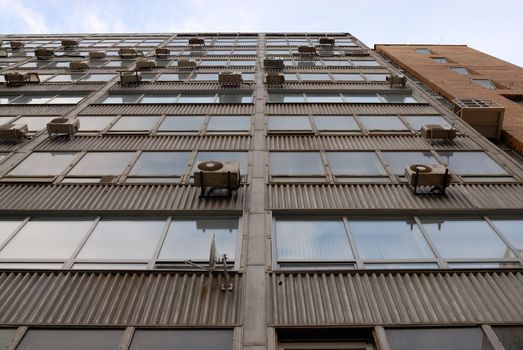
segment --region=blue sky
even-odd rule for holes
[[[185,32],[189,31],[216,32],[236,32],[240,31],[259,32],[279,32],[330,31],[349,32],[371,47],[376,43],[406,43],[465,44],[523,67],[523,46],[521,42],[523,35],[523,0],[393,0],[300,0],[151,0],[0,0],[0,34],[43,33],[128,32]]]

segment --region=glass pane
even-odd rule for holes
[[[275,131],[291,130],[300,131],[308,131],[312,130],[312,128],[308,117],[304,116],[267,116],[268,129]]]
[[[144,95],[144,96],[139,103],[146,104],[171,104],[176,103],[178,99],[178,94],[173,94],[175,95]]]
[[[440,163],[434,158],[430,152],[382,152],[385,159],[388,164],[393,170],[396,175],[404,175],[406,166],[409,165],[419,164],[422,165],[436,165]]]
[[[464,67],[450,67],[451,70],[461,75],[470,75],[470,73],[468,69]]]
[[[269,164],[270,173],[272,176],[279,175],[293,176],[306,175],[317,175],[324,176],[325,172],[319,152],[271,152]]]
[[[76,104],[82,100],[85,96],[65,96],[61,95],[53,99],[48,103],[53,104]]]
[[[475,327],[473,328],[432,328],[404,329],[387,329],[386,332],[391,350],[449,350],[494,350],[480,328]]]
[[[416,49],[416,52],[420,54],[426,55],[430,55],[431,53],[432,52],[428,49],[424,48],[420,48]]]
[[[17,104],[44,104],[50,101],[53,96],[52,95],[46,96],[38,96],[24,95],[12,103]]]
[[[398,117],[392,116],[360,116],[359,118],[367,130],[395,130],[399,131],[404,130],[409,130],[402,122]]]
[[[386,172],[378,158],[374,152],[327,152],[327,155],[330,167],[334,175],[386,175]]]
[[[296,260],[300,261],[315,260],[344,260],[353,259],[353,256],[348,238],[343,224],[341,220],[318,220],[314,221],[290,220],[276,220],[275,228],[277,241],[276,244],[278,261],[283,260]]]
[[[101,101],[101,103],[106,104],[130,104],[137,103],[138,99],[139,99],[140,95],[134,94],[128,94],[124,95],[112,95],[108,96]]]
[[[48,80],[48,82],[68,82],[77,81],[85,75],[86,74],[59,74],[61,75],[56,75],[56,76]]]
[[[418,227],[414,222],[404,221],[392,221],[349,221],[349,225],[354,238],[359,255],[364,259],[414,259],[433,258],[434,256],[429,246]]]
[[[523,349],[523,327],[519,326],[497,326],[492,328],[506,350],[514,350]]]
[[[384,99],[386,103],[418,103],[418,102],[414,97],[410,95],[396,94],[381,94],[381,95]]]
[[[445,258],[510,258],[515,257],[515,255],[506,245],[490,226],[485,221],[475,220],[457,220],[449,221],[427,220],[423,219],[423,225],[440,254]]]
[[[80,122],[79,131],[100,131],[106,128],[107,126],[115,117],[109,116],[100,116],[102,117],[94,116],[82,116],[77,118]]]
[[[269,103],[301,103],[305,102],[304,95],[301,93],[269,93],[268,100]]]
[[[83,77],[82,81],[87,82],[103,82],[108,81],[114,78],[116,76],[113,74],[89,74],[84,78]]]
[[[437,116],[406,116],[405,119],[410,125],[414,130],[416,130],[420,131],[423,125],[435,124],[440,125],[446,128],[451,128],[451,126],[443,117]]]
[[[72,267],[73,270],[144,270],[148,268],[147,264],[131,263],[127,264],[123,263],[75,263]]]
[[[167,116],[164,120],[160,126],[158,131],[195,131],[195,132],[199,131],[202,127],[205,117],[201,116]]]
[[[318,130],[322,131],[345,131],[360,130],[360,129],[356,122],[354,118],[350,116],[317,116],[313,118]]]
[[[13,117],[0,117],[0,125],[4,125],[9,123],[15,118]]]
[[[439,63],[444,64],[448,63],[448,60],[446,58],[442,57],[432,57],[431,59],[436,62]]]
[[[18,228],[23,221],[24,220],[8,219],[3,219],[1,220],[0,221],[0,245]]]
[[[248,152],[198,152],[193,168],[193,172],[195,170],[198,163],[202,161],[238,161],[240,164],[240,173],[245,175],[247,174]]]
[[[217,81],[218,79],[218,74],[216,73],[196,73],[192,75],[191,80],[196,81]]]
[[[449,167],[451,172],[461,175],[508,175],[508,173],[486,154],[483,152],[446,152],[442,151],[438,153]]]
[[[134,335],[131,345],[130,350],[173,350],[177,349],[186,350],[229,350],[233,349],[233,332],[230,330],[137,330]]]
[[[523,255],[523,220],[493,220],[494,224],[501,233],[509,240],[512,245],[519,253],[519,254]]]
[[[9,345],[13,337],[16,332],[16,329],[0,329],[0,350],[3,350],[7,348],[7,345]]]
[[[375,94],[346,94],[346,93],[342,95],[346,103],[380,103],[382,102],[380,98]]]
[[[364,80],[362,76],[359,74],[332,74],[335,80],[338,81],[362,81]]]
[[[207,127],[207,131],[246,131],[250,130],[251,117],[247,116],[215,116],[211,117]]]
[[[186,172],[189,162],[190,152],[143,152],[129,173],[130,176],[181,176]]]
[[[110,129],[110,131],[147,131],[151,130],[158,121],[159,117],[130,116],[126,116],[120,118]]]
[[[250,94],[241,94],[235,93],[237,94],[229,93],[221,93],[217,95],[217,103],[252,103],[252,95]]]
[[[178,103],[214,103],[216,98],[215,94],[202,94],[198,95],[194,94],[195,95],[186,94],[182,94]]]
[[[81,219],[69,220],[34,219],[27,222],[24,226],[9,242],[0,252],[0,258],[35,259],[66,259],[70,257],[92,225],[93,220],[79,220]]]
[[[50,121],[56,118],[57,117],[20,117],[16,122],[16,124],[27,124],[29,132],[30,131],[38,131],[44,129]]]
[[[231,261],[235,260],[236,242],[236,238],[238,234],[239,222],[237,218],[215,218],[211,219],[185,220],[173,220],[169,228],[167,235],[160,252],[159,259],[207,261],[209,260],[211,243],[214,236],[216,249],[220,257],[227,253],[227,259]]]
[[[306,81],[329,81],[331,80],[328,74],[326,73],[299,73],[301,80]]]
[[[57,153],[38,152],[31,154],[26,158],[11,171],[8,175],[21,176],[53,176],[58,175],[63,172],[73,159],[76,153],[69,152]]]
[[[374,66],[376,67],[381,65],[377,62],[372,60],[351,60],[351,63],[355,66]]]
[[[364,74],[364,77],[369,81],[376,81],[385,82],[387,78],[388,75],[386,74]]]
[[[22,339],[21,343],[17,346],[17,350],[53,349],[54,350],[117,350],[124,330],[103,330],[67,329],[69,330],[61,329],[29,329]]]
[[[97,225],[77,256],[80,259],[151,259],[159,240],[165,225],[165,220],[102,220]]]
[[[97,176],[116,175],[120,175],[134,156],[135,152],[89,152],[78,162],[68,174],[69,175],[84,176]]]
[[[496,85],[491,81],[487,79],[472,79],[472,82],[486,89],[496,89]]]
[[[336,93],[331,94],[323,93],[306,93],[306,102],[309,103],[342,103],[343,101],[340,94]]]

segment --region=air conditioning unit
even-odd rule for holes
[[[124,71],[120,72],[120,82],[122,86],[134,85],[138,85],[141,82],[142,78],[141,73],[137,71]]]
[[[320,37],[319,40],[319,44],[322,46],[326,46],[331,47],[335,45],[335,39],[331,37]]]
[[[392,74],[386,77],[387,82],[388,81],[391,88],[394,87],[398,87],[405,88],[406,84],[406,77],[402,75],[398,75]]]
[[[27,138],[28,128],[27,124],[10,124],[0,126],[0,139],[5,140],[11,141],[15,143],[18,143],[22,141]]]
[[[22,74],[17,72],[7,72],[9,73],[5,73],[4,78],[5,81],[7,86],[13,86],[13,87],[26,85],[24,84],[28,83],[39,83],[40,81],[38,73],[34,73],[34,72]]]
[[[266,83],[269,85],[277,85],[281,86],[285,81],[285,77],[283,73],[268,73],[266,76]]]
[[[87,62],[83,61],[73,61],[69,63],[69,67],[71,71],[84,71],[89,69],[89,65]]]
[[[102,51],[92,51],[90,52],[89,53],[89,59],[104,59],[106,57],[106,53]]]
[[[444,193],[446,188],[450,182],[450,175],[447,167],[443,165],[435,165],[415,164],[413,165],[406,165],[405,172],[406,180],[413,189],[415,194],[417,194],[418,187],[431,187],[430,193],[438,193],[436,192]]]
[[[360,49],[351,49],[353,50],[349,50],[345,51],[345,55],[348,56],[359,57],[363,57],[370,56],[370,54],[368,50]]]
[[[204,38],[196,37],[191,37],[193,38],[189,38],[188,42],[190,46],[204,46],[205,44],[205,40]]]
[[[11,49],[13,50],[17,50],[21,49],[26,45],[21,41],[11,41],[10,44]]]
[[[156,67],[156,64],[154,60],[145,59],[141,59],[137,61],[136,65],[136,69],[139,70],[147,70],[152,69]]]
[[[117,181],[118,176],[111,175],[107,175],[105,176],[101,176],[99,182],[100,183],[113,183]]]
[[[0,48],[0,58],[4,58],[8,57],[8,53],[7,49],[4,48]]]
[[[61,41],[62,47],[66,49],[71,49],[77,47],[79,43],[78,40],[66,39],[62,40]]]
[[[47,124],[47,130],[50,137],[56,136],[66,136],[70,139],[79,129],[80,124],[78,120],[71,120],[67,118],[56,118],[52,120]]]
[[[197,164],[197,168],[194,174],[194,185],[201,187],[200,197],[205,197],[209,196],[214,191],[218,189],[227,189],[227,195],[230,196],[233,190],[237,190],[240,186],[241,177],[240,174],[240,166],[238,161],[202,161]]]
[[[268,58],[264,59],[264,68],[267,69],[271,69],[280,70],[284,68],[284,61],[281,59],[277,59]]]
[[[159,47],[157,48],[155,48],[155,54],[158,59],[166,59],[170,57],[170,50],[169,48]]]
[[[242,76],[240,72],[221,72],[219,75],[219,82],[222,86],[229,87],[240,86],[243,82]]]
[[[456,129],[452,128],[444,128],[443,126],[436,124],[426,124],[428,125],[423,125],[421,129],[421,133],[424,138],[428,140],[440,139],[447,140],[452,140],[456,138],[457,134]]]
[[[193,69],[197,67],[197,65],[196,61],[187,59],[180,59],[177,61],[177,65],[179,69]]]
[[[143,53],[137,51],[136,49],[132,48],[120,48],[118,52],[121,59],[131,59],[136,58],[140,56],[143,56]]]
[[[315,55],[316,53],[316,48],[313,46],[299,46],[298,48],[298,52],[303,55]]]
[[[55,56],[53,50],[45,48],[39,48],[34,50],[34,53],[38,60],[47,60],[52,58]]]

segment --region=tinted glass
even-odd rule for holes
[[[380,98],[375,94],[343,94],[343,97],[346,103],[380,103],[382,102]]]
[[[18,228],[23,221],[21,220],[11,219],[13,220],[6,219],[2,219],[0,222],[0,245]]]
[[[128,116],[126,117],[122,117],[111,127],[110,131],[148,131],[152,129],[160,117],[154,117],[132,116]]]
[[[418,48],[420,49],[416,49],[416,52],[420,54],[427,55],[431,54],[431,51],[429,49],[423,48]]]
[[[0,329],[0,350],[2,350],[6,349],[7,345],[9,345],[13,337],[16,332],[16,329]]]
[[[406,166],[409,165],[419,164],[422,165],[435,165],[440,163],[434,158],[430,152],[382,152],[383,155],[387,163],[393,170],[396,175],[404,175]]]
[[[523,349],[523,327],[519,326],[520,327],[514,327],[509,326],[503,327],[493,327],[494,331],[506,350],[518,350]]]
[[[328,161],[334,175],[385,175],[386,172],[378,158],[374,152],[327,152]]]
[[[38,131],[43,129],[46,128],[47,123],[56,118],[57,117],[21,117],[14,123],[17,124],[27,124],[28,126],[29,131]]]
[[[0,252],[0,258],[39,259],[66,259],[70,257],[82,239],[88,231],[92,224],[92,220],[42,220],[36,219],[28,222],[9,242]]]
[[[418,227],[414,222],[402,221],[354,221],[350,220],[349,225],[355,241],[359,255],[364,259],[412,259],[433,258],[434,256],[429,246]]]
[[[57,329],[53,330],[49,329],[42,330],[36,329],[29,329],[22,339],[21,343],[17,346],[17,350],[83,350],[117,350],[124,330],[63,330]]]
[[[398,117],[392,116],[360,116],[359,119],[363,124],[367,130],[395,130],[393,131],[409,130],[401,121]]]
[[[165,220],[102,220],[97,225],[77,256],[77,258],[84,259],[151,259],[165,225]]]
[[[304,94],[300,93],[269,93],[268,100],[269,103],[301,103],[305,102]]]
[[[61,152],[63,153],[54,153],[38,152],[31,154],[26,158],[9,173],[9,175],[26,176],[53,176],[58,175],[64,171],[66,167],[70,164],[76,153]]]
[[[451,126],[445,119],[439,116],[406,116],[405,119],[414,130],[421,130],[422,126],[424,125],[433,124],[440,125],[447,128],[450,128]]]
[[[180,176],[184,174],[187,168],[189,162],[190,152],[143,152],[129,173],[130,176]]]
[[[97,176],[116,175],[120,175],[127,166],[136,153],[133,152],[91,152],[84,155],[84,156],[73,168],[67,175],[84,176]]]
[[[306,93],[306,102],[309,103],[340,103],[344,102],[340,94],[336,93],[329,94],[325,93]]]
[[[362,81],[364,80],[362,76],[359,74],[332,74],[332,75],[336,81]]]
[[[81,116],[83,117],[78,117],[80,124],[79,130],[82,131],[100,131],[106,128],[107,126],[115,117],[105,116],[100,117],[94,116]]]
[[[321,81],[330,80],[330,78],[328,74],[324,73],[299,73],[301,80],[308,81]]]
[[[519,252],[519,253],[523,255],[523,220],[493,220],[494,224],[510,242]]]
[[[216,350],[229,350],[233,349],[233,335],[231,330],[137,330],[134,334],[130,350],[205,350],[211,349]]]
[[[461,75],[468,75],[471,73],[464,67],[451,67],[450,69],[455,72]]]
[[[199,116],[175,116],[177,117],[171,116],[173,117],[166,117],[160,126],[158,131],[199,131],[202,127],[205,117]]]
[[[239,103],[252,103],[252,95],[248,94],[243,94],[235,93],[237,94],[229,93],[222,93],[217,95],[217,103],[224,103],[228,104],[228,103],[232,104]]]
[[[391,350],[449,350],[493,350],[480,328],[441,328],[425,329],[421,328],[419,329],[387,329],[386,332]]]
[[[169,228],[168,233],[160,252],[159,258],[171,260],[190,260],[208,261],[210,254],[210,248],[214,236],[216,250],[220,257],[227,253],[227,260],[235,260],[236,240],[239,224],[238,219],[224,218],[214,218],[212,219],[188,220],[173,220]]]
[[[313,118],[318,130],[331,131],[341,131],[360,130],[360,129],[356,122],[354,118],[350,116],[317,116]]]
[[[513,258],[515,255],[506,245],[490,226],[485,221],[473,220],[459,220],[451,221],[423,220],[423,225],[440,254],[445,258]]]
[[[440,151],[439,154],[445,161],[451,171],[460,175],[508,175],[506,171],[502,168],[484,152],[446,152]]]
[[[290,260],[299,261],[304,260],[309,261],[320,260],[343,260],[352,259],[353,256],[348,238],[343,224],[341,220],[332,221],[328,220],[305,221],[297,220],[276,220],[275,228],[277,241],[276,244],[278,261],[285,260]]]
[[[486,79],[472,79],[472,82],[486,89],[496,89],[496,85],[491,81]]]
[[[271,175],[285,175],[289,176],[310,175],[325,175],[325,171],[319,153],[315,152],[271,152],[270,157],[269,166]]]
[[[208,131],[239,131],[250,130],[251,118],[248,116],[214,116],[216,117],[211,117],[207,128]]]
[[[275,131],[283,131],[288,130],[293,131],[308,131],[312,130],[312,128],[308,117],[304,116],[270,116],[267,117],[268,129]]]
[[[194,163],[193,172],[198,162],[211,160],[218,161],[238,161],[240,164],[240,174],[247,175],[248,153],[246,152],[198,152],[196,159]]]

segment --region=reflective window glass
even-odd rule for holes
[[[0,258],[23,259],[66,259],[70,257],[92,225],[93,221],[87,219],[83,220],[79,219],[73,220],[32,219],[24,225],[21,229],[0,252]]]
[[[443,117],[439,116],[404,116],[405,119],[411,127],[415,130],[421,130],[422,126],[424,125],[428,125],[433,124],[440,125],[446,128],[451,128],[451,126]]]
[[[19,219],[20,220],[12,219],[4,219],[0,220],[0,247],[4,241],[22,224],[23,220]]]
[[[268,129],[272,131],[311,131],[312,129],[310,122],[308,117],[304,116],[268,116],[267,119]]]
[[[291,176],[314,175],[324,176],[325,172],[319,152],[270,152],[269,168],[271,176]]]
[[[141,154],[131,170],[128,176],[181,176],[186,172],[189,161],[190,152],[143,152]]]
[[[334,175],[345,175],[349,176],[356,175],[386,175],[386,172],[377,156],[375,152],[326,152],[330,167]]]
[[[332,75],[336,81],[362,81],[364,80],[361,74],[350,74],[334,73],[336,74],[332,74]]]
[[[488,224],[487,222],[478,220],[457,220],[447,221],[422,219],[423,225],[440,254],[445,258],[464,258],[513,258],[515,255]]]
[[[214,218],[212,219],[184,220],[173,220],[170,226],[166,237],[160,252],[159,259],[174,260],[183,260],[208,261],[211,244],[214,237],[216,249],[220,257],[226,254],[229,261],[235,260],[236,242],[236,238],[238,234],[239,222],[237,218]]]
[[[488,340],[479,327],[471,328],[425,328],[403,329],[386,329],[387,337],[391,350],[403,350],[407,349],[412,350],[492,350],[494,349],[490,344]]]
[[[331,79],[327,73],[299,73],[301,80],[308,81],[326,81]]]
[[[393,170],[396,175],[404,175],[406,166],[411,165],[417,164],[424,165],[436,165],[440,163],[434,158],[430,152],[426,152],[408,151],[404,152],[402,151],[400,152],[382,152],[383,155],[387,163]]]
[[[215,94],[181,94],[180,98],[178,102],[179,103],[214,103],[216,99],[216,98]]]
[[[160,126],[158,130],[161,131],[191,131],[195,132],[199,131],[202,127],[204,120],[205,122],[205,117],[201,116],[167,116],[164,120]]]
[[[442,151],[438,153],[449,167],[451,172],[461,175],[507,175],[509,174],[484,152],[450,152]]]
[[[246,176],[247,172],[248,154],[247,152],[198,152],[193,168],[193,172],[198,162],[205,161],[238,161],[240,164],[240,173]]]
[[[50,104],[76,104],[80,102],[85,96],[75,96],[69,95],[71,96],[63,95],[58,95],[58,96],[52,99],[49,103]]]
[[[67,175],[84,176],[99,176],[120,175],[134,156],[135,152],[90,152],[85,154],[82,158],[72,169]]]
[[[134,334],[131,345],[130,350],[174,350],[178,349],[183,350],[229,350],[233,349],[233,332],[230,330],[137,330]]]
[[[165,224],[165,220],[103,220],[99,222],[78,254],[76,258],[83,259],[151,259],[157,246]]]
[[[153,94],[147,95],[147,94],[143,96],[143,97],[139,102],[139,103],[146,104],[172,104],[177,102],[178,100],[178,96],[177,94],[171,95],[151,95]]]
[[[360,130],[360,129],[356,122],[354,118],[350,116],[315,116],[314,121],[318,130],[323,131],[345,131]]]
[[[81,80],[84,82],[103,82],[108,81],[114,78],[116,76],[113,74],[88,74]]]
[[[70,152],[52,153],[54,152],[36,152],[31,154],[26,158],[12,170],[10,171],[8,175],[19,176],[56,176],[63,172],[67,166],[71,163],[76,153]]]
[[[471,79],[473,83],[474,83],[486,89],[497,89],[497,87],[491,80],[485,79]]]
[[[463,67],[450,67],[451,70],[461,75],[470,75],[470,71],[467,68]]]
[[[78,119],[80,123],[79,131],[100,131],[106,128],[109,124],[116,117],[112,116],[79,116]]]
[[[334,93],[330,94],[326,93],[306,93],[306,102],[309,103],[341,103],[344,101],[339,93]]]
[[[385,103],[418,103],[418,102],[414,97],[410,95],[398,94],[381,94],[381,97],[384,99]]]
[[[47,122],[48,124],[51,120],[57,118],[55,117],[21,117],[14,123],[17,124],[27,124],[29,132],[30,131],[38,131],[46,128]]]
[[[375,94],[350,94],[345,93],[343,96],[344,101],[348,103],[380,103],[382,102],[380,98]]]
[[[496,335],[501,342],[505,349],[506,350],[514,350],[523,349],[523,327],[519,326],[496,326],[492,327]]]
[[[70,329],[29,329],[22,339],[16,350],[23,350],[48,349],[59,350],[117,350],[123,334],[123,330],[104,330]]]
[[[305,102],[304,94],[300,93],[269,93],[268,102],[271,103],[301,103]]]
[[[210,118],[207,128],[207,131],[249,131],[251,124],[251,117],[247,116],[214,116]]]
[[[351,60],[351,63],[355,66],[372,66],[374,67],[381,66],[378,62],[371,60]]]
[[[493,220],[494,224],[510,242],[515,249],[523,256],[523,220]]]
[[[228,93],[227,93],[219,93],[217,96],[217,103],[233,104],[238,103],[251,103],[253,102],[251,94]]]
[[[85,74],[60,74],[48,80],[48,82],[71,82],[80,80],[84,75]]]
[[[7,328],[5,329],[0,329],[0,349],[3,350],[7,348],[7,345],[9,345],[13,337],[16,332],[16,329],[12,328]]]
[[[277,257],[279,261],[285,260],[296,261],[345,260],[354,258],[353,256],[347,234],[344,226],[342,220],[316,220],[312,221],[302,220],[289,220],[279,219],[275,222]]]
[[[447,59],[443,57],[432,57],[431,59],[436,62],[438,63],[445,64],[449,63]]]
[[[392,116],[360,116],[359,119],[367,130],[374,131],[385,131],[389,130],[398,131],[409,130],[398,117]]]
[[[117,131],[121,132],[126,131],[148,131],[152,129],[158,121],[159,117],[131,116],[124,116],[119,119],[110,129],[110,131]]]
[[[416,52],[423,55],[430,55],[432,53],[429,49],[425,48],[420,48],[416,49]]]

